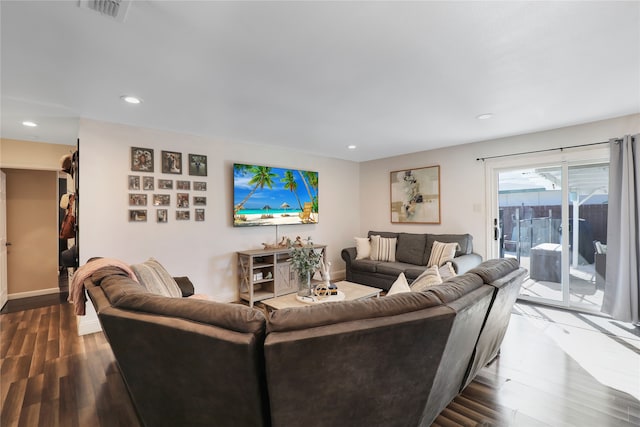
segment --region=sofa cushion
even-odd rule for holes
[[[131,267],[139,281],[149,292],[170,297],[182,297],[182,292],[174,279],[162,265],[158,261],[153,258],[151,258],[140,264],[133,264]]]
[[[360,260],[356,260],[352,261],[351,266],[352,271],[357,271],[375,273],[378,265],[383,264],[379,261],[375,261],[368,259],[364,259]]]
[[[370,257],[372,260],[383,261],[395,262],[396,260],[395,256],[396,248],[397,238],[384,238],[377,235],[370,236],[371,246],[371,253]]]
[[[362,259],[366,259],[370,258],[371,252],[371,244],[369,238],[362,238],[356,237],[354,238],[356,245],[356,260]]]
[[[438,306],[442,304],[441,300],[434,294],[430,293],[407,292],[381,298],[373,298],[362,300],[335,302],[326,303],[304,307],[280,309],[271,313],[267,325],[267,332],[279,332],[300,330],[346,322],[390,316],[426,309],[430,307]]]
[[[381,274],[388,275],[393,277],[397,277],[401,273],[405,273],[406,277],[406,270],[414,266],[411,264],[396,262],[387,262],[385,263],[379,263],[376,267],[376,272]]]
[[[455,257],[472,253],[473,249],[472,243],[473,237],[469,234],[427,234],[427,239],[425,252],[424,265],[426,265],[431,253],[431,249],[434,241],[437,241],[447,243],[458,243],[460,247],[456,250]]]
[[[426,290],[430,286],[436,285],[442,283],[442,279],[440,275],[439,270],[437,266],[427,268],[418,278],[416,278],[410,287],[412,291],[419,292]]]
[[[404,233],[399,233],[398,237],[396,253],[396,260],[398,261],[416,265],[423,265],[426,242],[426,234]]]
[[[119,299],[114,306],[118,308],[185,319],[207,324],[213,325],[243,333],[258,333],[264,330],[266,319],[261,311],[239,304],[222,303],[188,298],[172,298],[149,293],[143,294],[128,294]]]
[[[518,269],[519,265],[517,259],[513,258],[503,258],[501,259],[493,259],[485,261],[480,265],[468,271],[468,273],[474,273],[481,277],[485,283],[491,283],[497,279],[505,276],[511,272]]]
[[[143,286],[126,275],[113,274],[103,276],[105,268],[97,271],[91,276],[91,280],[102,288],[106,297],[113,306],[115,304],[124,296],[131,294],[145,294],[150,293]]]
[[[447,261],[453,260],[455,254],[458,247],[458,243],[447,243],[435,241],[433,243],[429,260],[427,264],[430,267],[434,265],[438,267],[442,265]]]
[[[439,285],[430,286],[427,291],[434,294],[445,303],[451,302],[484,285],[483,280],[476,274],[467,273],[462,275],[451,278]]]
[[[409,286],[406,278],[404,273],[400,273],[398,277],[389,290],[386,296],[390,296],[396,294],[407,292],[411,292],[413,290]]]

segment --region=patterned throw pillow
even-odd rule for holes
[[[433,266],[426,269],[421,275],[416,278],[410,286],[411,290],[415,292],[421,292],[425,290],[430,286],[441,284],[443,281],[440,275],[439,270],[437,266]]]
[[[456,251],[459,246],[457,242],[453,243],[445,243],[437,241],[434,241],[431,252],[429,260],[427,265],[430,267],[435,265],[436,266],[441,266],[447,261],[453,260]]]
[[[365,238],[355,237],[356,247],[356,260],[362,259],[366,259],[370,258],[371,252],[371,244],[369,238]]]
[[[447,262],[438,268],[439,273],[441,278],[442,278],[442,281],[445,281],[452,277],[455,277],[457,274],[451,262]]]
[[[387,296],[400,293],[410,292],[413,290],[409,286],[406,277],[404,273],[400,273],[400,274],[387,293]]]
[[[395,256],[396,250],[397,238],[383,238],[377,235],[370,236],[371,244],[371,254],[370,256],[372,260],[390,262],[396,262]]]
[[[182,298],[182,292],[174,279],[160,263],[152,257],[150,259],[141,264],[130,265],[139,281],[148,291],[152,293],[169,297],[173,297]]]

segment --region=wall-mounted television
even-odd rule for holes
[[[235,163],[233,167],[233,219],[235,227],[275,225],[317,224],[319,219],[318,198],[318,172],[294,169]]]

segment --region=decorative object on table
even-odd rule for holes
[[[413,223],[440,224],[440,166],[431,166],[422,168],[394,171],[390,173],[390,179],[391,223]]]
[[[313,295],[313,289],[311,283],[311,279],[322,263],[322,249],[315,249],[310,236],[303,243],[299,236],[295,242],[290,242],[289,247],[291,250],[291,268],[297,273],[299,280],[299,285],[298,296],[309,296]],[[302,243],[299,247],[295,244],[298,240]]]
[[[339,291],[338,290],[338,286],[334,283],[330,283],[328,289],[330,297],[331,296],[333,296],[338,295]]]
[[[182,154],[178,152],[162,151],[162,173],[177,174],[182,174]]]
[[[323,299],[329,296],[329,291],[327,283],[323,283],[318,285],[314,287],[313,293],[317,298],[322,299]]]
[[[198,176],[207,176],[207,156],[205,155],[189,154],[189,175]]]
[[[150,172],[154,172],[154,150],[152,149],[136,147],[131,147],[131,171]]]

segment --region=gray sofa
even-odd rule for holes
[[[427,267],[434,240],[445,243],[458,243],[459,247],[452,262],[457,274],[462,274],[481,263],[483,257],[473,252],[473,237],[469,234],[428,234],[369,231],[367,236],[378,235],[385,238],[397,238],[396,251],[396,262],[374,261],[370,259],[356,259],[357,252],[355,247],[346,248],[342,250],[341,255],[346,265],[346,280],[388,290],[397,278],[400,273],[404,273],[409,283],[419,276]]]
[[[271,426],[275,427],[318,426],[429,426],[449,403],[497,353],[509,322],[511,310],[526,272],[513,260],[489,260],[472,270],[422,292],[411,292],[364,300],[329,303],[275,311],[266,316],[262,310],[241,305],[155,295],[148,292],[119,269],[111,267],[98,270],[84,283],[101,323],[142,424],[148,426]]]

